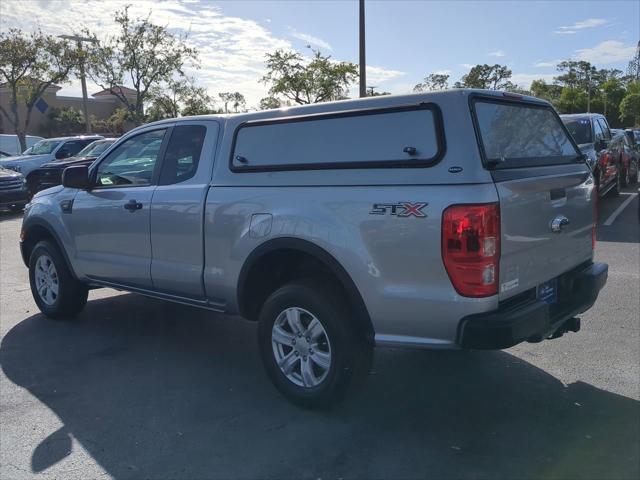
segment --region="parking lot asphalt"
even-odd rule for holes
[[[377,349],[372,372],[361,389],[333,410],[322,412],[307,411],[290,405],[274,390],[263,372],[256,346],[256,327],[251,322],[106,289],[92,291],[87,307],[76,322],[52,321],[39,313],[30,294],[27,271],[20,258],[17,242],[21,217],[0,212],[0,479],[168,478],[173,479],[220,478],[549,478],[640,478],[640,237],[636,188],[628,188],[618,197],[601,200],[596,258],[609,264],[609,280],[594,308],[582,316],[582,331],[551,341],[492,352],[459,352]],[[611,223],[603,226],[631,195],[636,195]]]

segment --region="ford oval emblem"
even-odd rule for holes
[[[463,168],[459,166],[453,166],[448,169],[449,173],[459,173],[463,171]]]

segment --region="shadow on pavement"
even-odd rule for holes
[[[24,320],[6,335],[0,347],[0,364],[11,381],[27,389],[59,416],[64,426],[44,440],[32,454],[32,471],[41,473],[70,453],[73,436],[113,478],[372,478],[460,478],[639,478],[639,402],[579,382],[566,386],[547,373],[505,352],[438,352],[383,349],[376,352],[374,371],[362,389],[330,412],[312,412],[293,407],[276,393],[263,373],[257,352],[254,324],[127,294],[90,302],[77,323],[55,322],[37,314]]]
[[[4,210],[0,209],[0,222],[7,220],[12,220],[22,218],[23,214],[23,212],[22,211],[18,212],[12,212],[8,210]]]

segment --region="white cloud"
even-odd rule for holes
[[[114,11],[123,8],[127,3],[131,3],[130,12],[131,17],[146,17],[151,10],[150,20],[157,24],[167,25],[172,33],[188,35],[188,43],[199,50],[200,69],[187,68],[187,74],[196,78],[197,83],[207,88],[210,94],[214,96],[223,91],[239,91],[245,95],[249,105],[255,105],[267,92],[267,86],[257,81],[263,76],[265,54],[278,49],[291,49],[292,45],[288,40],[276,37],[272,32],[259,23],[252,20],[224,15],[221,9],[206,2],[191,3],[187,5],[174,1],[161,0],[113,1],[109,3],[109,8],[105,8],[102,0],[66,1],[64,5],[65,16],[56,13],[61,7],[60,2],[2,2],[2,23],[27,31],[39,28],[50,34],[71,33],[79,30],[85,24],[102,38],[117,33],[118,28],[113,19]],[[64,86],[59,95],[80,95],[79,81],[74,79],[69,86]],[[93,93],[100,88],[89,82],[89,93]]]
[[[571,25],[565,26],[561,26],[553,33],[560,34],[574,34],[578,32],[576,31],[607,25],[607,20],[600,18],[590,18],[585,20],[576,22]]]
[[[434,74],[447,75],[451,75],[452,71],[449,69],[444,69],[440,70],[437,70],[433,72]]]
[[[406,72],[391,69],[383,68],[385,67],[367,65],[366,69],[367,79],[367,83],[373,85],[386,82],[397,78],[406,75]]]
[[[608,40],[600,43],[592,48],[580,49],[576,51],[575,59],[580,60],[587,61],[593,64],[604,65],[627,61],[633,57],[636,47],[632,45],[625,46],[623,42],[612,40]]]
[[[322,39],[305,33],[299,32],[294,29],[290,27],[290,35],[295,38],[301,40],[306,43],[312,47],[317,47],[321,49],[326,50],[332,51],[333,49],[329,43]]]
[[[506,55],[504,51],[500,50],[496,50],[498,51],[494,51],[487,54],[490,56],[495,57],[503,57]]]
[[[527,89],[529,88],[533,80],[542,79],[548,82],[552,82],[555,75],[554,74],[526,73],[517,73],[512,75],[511,80],[515,84],[516,84],[520,87]]]
[[[463,68],[470,69],[472,68],[476,65],[467,63],[458,64]]]
[[[534,67],[541,68],[550,68],[555,67],[559,62],[560,64],[561,60],[554,60],[550,61],[539,61],[533,64]]]

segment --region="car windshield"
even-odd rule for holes
[[[113,141],[98,140],[90,144],[82,150],[75,156],[79,157],[89,157],[98,156],[111,146],[113,143]]]
[[[28,155],[35,155],[48,154],[52,153],[55,148],[62,142],[58,140],[44,140],[37,143],[29,149]]]
[[[577,144],[584,144],[591,143],[592,141],[591,125],[589,119],[562,119],[565,125],[573,137]]]

